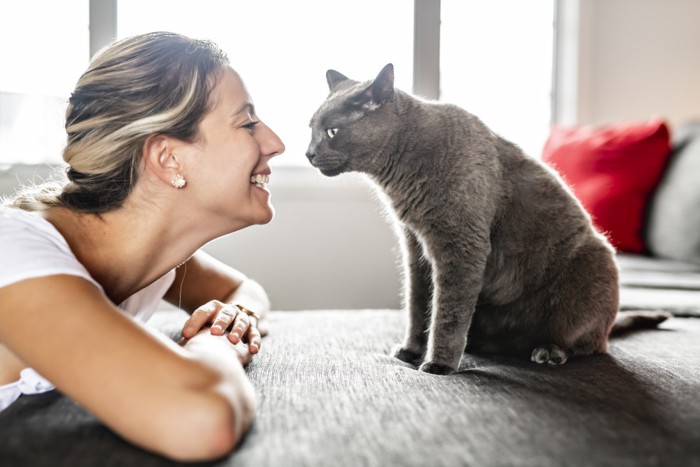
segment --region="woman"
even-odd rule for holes
[[[26,190],[0,208],[0,396],[0,410],[22,394],[57,389],[82,405],[124,438],[144,448],[178,460],[202,460],[220,457],[234,448],[251,422],[255,408],[254,392],[242,369],[260,349],[264,314],[270,308],[267,296],[258,284],[199,250],[213,239],[251,225],[268,223],[274,216],[266,186],[270,172],[269,160],[285,150],[278,136],[258,119],[245,87],[223,53],[213,44],[169,33],[153,33],[117,41],[96,56],[78,82],[66,111],[67,144],[64,151],[67,179]],[[162,298],[192,313],[184,327],[181,345],[150,332],[138,322],[147,320]]]

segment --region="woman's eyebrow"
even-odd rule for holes
[[[244,102],[238,109],[232,113],[232,117],[236,116],[243,112],[247,110],[250,115],[255,115],[255,111],[254,106],[253,104],[249,102]]]

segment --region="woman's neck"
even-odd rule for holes
[[[117,305],[186,260],[208,240],[197,239],[193,231],[185,232],[182,226],[163,223],[162,219],[172,219],[173,217],[154,212],[144,213],[135,208],[126,206],[119,209],[99,215],[95,214],[79,213],[66,208],[49,208],[43,215],[63,236],[77,259],[103,288],[108,297]]]

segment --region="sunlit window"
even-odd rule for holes
[[[404,0],[354,0],[350,2],[319,0],[260,0],[244,2],[225,0],[201,0],[196,2],[185,0],[118,0],[118,33],[120,37],[156,30],[170,30],[191,36],[212,39],[226,51],[234,68],[240,73],[254,101],[259,116],[280,135],[286,146],[285,156],[275,159],[275,163],[308,164],[304,156],[310,137],[309,120],[328,92],[325,76],[327,69],[333,68],[350,77],[360,80],[372,79],[389,61],[395,64],[398,85],[410,91],[412,82],[413,24],[413,2]]]
[[[394,63],[397,87],[412,91],[413,61],[414,2],[409,0],[355,0],[351,2],[320,0],[258,0],[245,2],[229,0],[117,0],[117,37],[158,30],[169,30],[216,41],[229,55],[232,65],[241,73],[261,118],[280,135],[287,147],[286,156],[274,160],[278,164],[306,164],[304,153],[310,137],[309,118],[328,93],[324,73],[331,67],[357,80],[371,80],[388,61]],[[538,155],[548,131],[551,107],[553,28],[553,1],[541,0],[442,0],[440,31],[440,99],[462,106],[482,119],[494,130],[534,155]],[[0,7],[0,56],[3,71],[0,75],[0,164],[57,162],[64,144],[63,115],[70,92],[89,61],[89,0],[29,0],[3,3]]]
[[[497,133],[517,144],[529,154],[538,158],[549,131],[551,108],[554,2],[542,0],[483,0],[479,1],[441,0],[441,70],[440,95],[442,100],[459,105],[480,118]]]
[[[60,160],[60,154],[65,143],[64,116],[67,100],[77,80],[89,62],[89,19],[88,0],[66,0],[58,2],[47,0],[28,0],[24,1],[3,2],[0,6],[0,111],[0,164],[21,163],[31,164]]]

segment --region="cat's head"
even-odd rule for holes
[[[394,70],[392,64],[387,64],[374,80],[366,82],[355,81],[334,70],[328,70],[326,76],[330,91],[329,95],[312,117],[310,124],[312,135],[306,154],[311,164],[327,176],[334,176],[349,171],[371,172],[376,165],[380,163],[381,151],[393,130],[393,111],[389,108],[396,94],[394,86]]]

